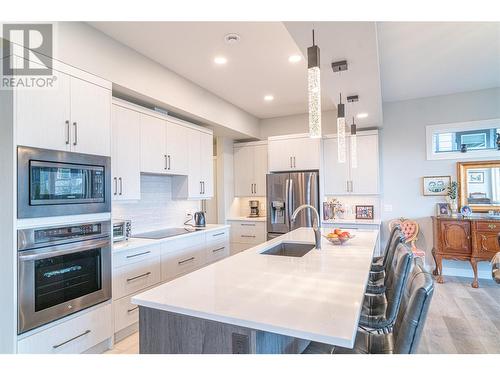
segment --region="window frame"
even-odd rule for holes
[[[471,159],[491,157],[500,157],[500,151],[495,149],[481,150],[476,149],[463,153],[459,151],[441,152],[435,152],[433,147],[434,137],[436,133],[456,132],[467,131],[480,130],[488,128],[500,128],[500,118],[454,123],[427,125],[426,128],[426,146],[427,160]]]

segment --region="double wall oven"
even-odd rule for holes
[[[110,190],[111,178],[109,157],[18,146],[18,180],[17,213],[18,219],[29,219],[38,218],[36,227],[29,221],[26,229],[18,229],[18,334],[22,333],[107,300],[111,299],[111,264],[112,228],[110,219],[102,221],[100,217],[91,222],[87,215],[79,220],[78,215],[84,214],[111,213],[111,195]],[[70,220],[62,219],[63,225],[45,224],[43,218],[73,215]],[[52,223],[61,221],[52,219]]]

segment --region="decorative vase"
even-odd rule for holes
[[[456,200],[450,200],[450,202],[449,202],[452,214],[452,215],[456,215],[458,212],[458,205]]]

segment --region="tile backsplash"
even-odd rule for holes
[[[171,193],[172,177],[168,176],[162,176],[141,174],[141,199],[137,201],[114,201],[112,207],[113,219],[128,219],[132,220],[132,233],[139,233],[169,227],[182,226],[187,219],[186,212],[194,212],[200,210],[200,201],[173,200]]]
[[[351,196],[324,196],[323,202],[331,200],[335,198],[339,200],[345,206],[346,210],[343,219],[355,219],[355,205],[374,205],[374,219],[380,219],[381,215],[380,208],[380,198],[377,196],[357,196],[353,195]]]

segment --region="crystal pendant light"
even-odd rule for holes
[[[350,149],[351,163],[351,167],[353,168],[357,168],[357,138],[356,134],[357,130],[357,127],[354,121],[354,116],[353,118],[353,122],[351,125]]]
[[[314,30],[312,31],[313,41],[313,45],[307,49],[308,67],[308,87],[309,121],[309,134],[311,138],[321,138],[321,99],[320,76],[320,51],[319,47],[315,45],[314,34]]]
[[[346,126],[345,121],[345,108],[343,103],[342,105],[342,97],[340,93],[340,101],[337,107],[338,111],[337,118],[337,125],[338,159],[338,163],[344,163],[346,160],[346,137],[345,130]]]

